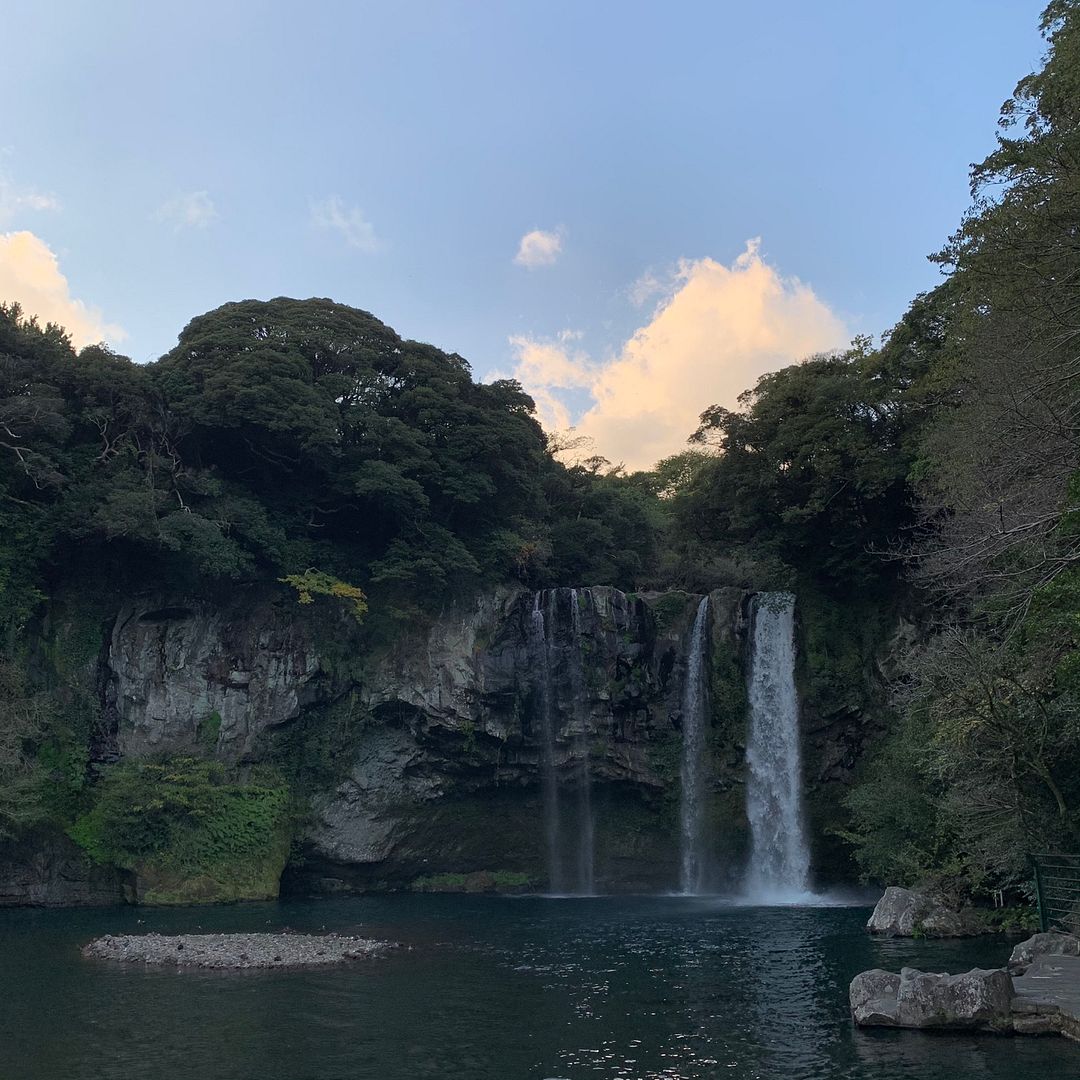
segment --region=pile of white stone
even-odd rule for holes
[[[354,936],[296,934],[290,933],[187,934],[169,936],[151,933],[143,935],[106,936],[93,940],[82,949],[84,957],[130,963],[211,969],[280,969],[317,967],[367,959],[383,952],[389,947],[386,943]]]

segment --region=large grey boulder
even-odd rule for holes
[[[900,975],[880,969],[873,969],[859,974],[852,981],[849,988],[849,1000],[855,1022],[861,1026],[896,1026],[898,1013],[897,997],[900,983]]]
[[[981,932],[970,913],[951,909],[938,897],[927,891],[888,887],[867,923],[867,928],[871,933],[894,937],[950,937],[969,936]]]
[[[1038,933],[1015,946],[1008,962],[1008,971],[1016,976],[1022,974],[1041,956],[1064,956],[1075,957],[1080,956],[1080,939],[1070,934],[1053,932]]]
[[[848,990],[854,1021],[861,1026],[882,1026],[923,1029],[1010,1031],[1013,1024],[1011,1009],[1014,993],[1012,980],[1003,969],[976,969],[957,975],[924,972],[905,967],[898,976],[879,970],[868,971],[856,976]]]

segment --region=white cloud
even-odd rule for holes
[[[518,251],[513,260],[516,264],[530,269],[554,264],[562,251],[565,229],[560,225],[555,231],[533,230],[527,233],[520,239]]]
[[[347,206],[336,196],[311,204],[311,221],[316,228],[338,232],[350,246],[366,252],[375,252],[382,244],[375,233],[373,225],[366,219],[359,208]]]
[[[56,211],[60,209],[60,202],[54,195],[16,186],[6,174],[0,172],[0,225],[11,222],[23,211],[41,212],[46,211]]]
[[[672,282],[662,280],[652,270],[648,270],[636,279],[627,290],[627,294],[634,305],[640,307],[650,300],[658,298],[670,289]]]
[[[27,316],[36,315],[42,324],[53,322],[66,328],[76,347],[107,341],[116,345],[127,337],[126,332],[118,325],[107,323],[99,310],[71,296],[68,281],[60,271],[56,256],[44,241],[29,231],[0,234],[0,302],[18,301]]]
[[[164,203],[154,215],[157,220],[172,224],[176,232],[188,228],[204,228],[219,216],[207,191],[203,190],[182,194]]]
[[[550,429],[565,428],[573,417],[568,391],[584,387],[591,402],[576,419],[575,433],[592,439],[599,453],[632,469],[647,469],[664,457],[682,450],[702,411],[713,403],[735,408],[737,396],[763,375],[813,354],[843,345],[851,337],[840,319],[800,280],[783,276],[761,258],[758,240],[752,240],[730,268],[709,258],[682,262],[671,281],[657,291],[669,294],[649,323],[635,332],[614,358],[599,364],[580,352],[572,354],[563,340],[545,342],[522,338],[511,339],[518,359],[514,374],[537,400],[541,421]]]

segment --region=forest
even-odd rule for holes
[[[118,861],[160,842],[153,830],[210,799],[247,799],[262,815],[281,813],[280,776],[228,777],[216,764],[192,764],[183,782],[125,770],[108,752],[98,703],[63,680],[64,660],[41,655],[52,595],[75,583],[91,611],[101,597],[135,590],[224,596],[252,582],[279,583],[304,604],[332,599],[357,618],[374,644],[489,586],[613,585],[625,590],[792,589],[822,612],[819,644],[837,681],[863,678],[855,623],[883,649],[899,624],[907,628],[887,674],[887,730],[861,764],[837,830],[865,879],[901,885],[932,881],[976,897],[1025,884],[1031,851],[1080,849],[1080,2],[1053,0],[1044,12],[1045,65],[1021,81],[1002,109],[995,150],[971,168],[971,207],[934,258],[942,277],[888,333],[763,376],[733,411],[706,401],[686,451],[637,473],[543,432],[529,397],[515,381],[476,382],[465,358],[404,338],[367,312],[327,300],[238,301],[191,319],[171,352],[143,366],[98,345],[75,351],[63,328],[29,319],[14,302],[0,308],[0,837],[17,837],[46,823],[64,830],[92,854]]]

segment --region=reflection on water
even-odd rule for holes
[[[403,896],[211,909],[0,912],[0,1076],[31,1080],[248,1080],[424,1080],[495,1080],[606,1077],[663,1080],[728,1077],[738,1080],[900,1080],[1019,1080],[1036,1075],[1069,1076],[1080,1073],[1080,1049],[1062,1040],[971,1038],[852,1030],[845,993],[853,973],[874,966],[959,970],[1001,962],[1010,947],[1003,941],[927,942],[871,941],[862,930],[866,909],[742,908],[711,899],[682,897],[554,900]],[[280,928],[329,929],[391,937],[407,947],[360,967],[316,972],[200,973],[126,969],[81,961],[77,946],[98,933]]]

